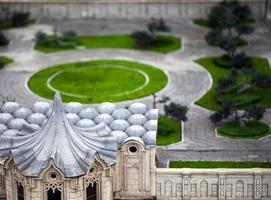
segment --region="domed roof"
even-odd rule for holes
[[[17,119],[12,119],[8,124],[7,126],[11,129],[21,130],[24,124],[26,124],[26,121],[24,119],[16,118]]]
[[[147,121],[144,125],[144,128],[149,131],[156,131],[158,122],[157,120],[151,120]]]
[[[66,116],[67,118],[73,125],[77,123],[80,119],[77,114],[73,113],[66,113]]]
[[[89,128],[95,126],[95,123],[90,119],[83,119],[79,120],[76,124],[76,126],[83,128]]]
[[[0,124],[0,135],[4,133],[7,129],[7,126],[3,124]]]
[[[98,105],[97,109],[99,113],[104,114],[111,114],[114,110],[115,112],[116,108],[115,104],[111,103],[109,103],[105,102],[107,103],[103,103],[99,105]]]
[[[117,137],[118,143],[119,144],[120,144],[127,138],[128,138],[127,134],[125,132],[117,130],[118,131],[113,131],[112,130],[111,135]]]
[[[124,120],[128,118],[131,114],[127,109],[121,108],[122,109],[118,109],[113,112],[112,115],[115,119],[122,119]]]
[[[117,154],[117,137],[111,136],[103,123],[92,128],[82,129],[73,126],[67,118],[63,106],[60,95],[56,94],[55,96],[52,113],[46,124],[39,130],[32,133],[29,132],[32,128],[27,125],[23,126],[25,121],[22,119],[14,119],[9,122],[8,126],[11,127],[19,125],[25,128],[21,133],[17,130],[6,130],[0,137],[0,157],[11,156],[16,166],[24,176],[38,176],[43,169],[47,166],[49,161],[52,159],[55,166],[61,170],[65,175],[67,177],[77,177],[86,174],[91,167],[95,159],[97,154],[106,164],[110,165],[115,162]],[[22,136],[22,133],[29,133]]]
[[[150,120],[158,120],[159,114],[158,115],[158,110],[156,109],[152,109],[148,111],[145,116]]]
[[[66,104],[65,108],[66,112],[71,113],[79,113],[83,108],[82,104],[77,102],[71,102],[67,104]]]
[[[102,123],[102,122],[106,124],[107,126],[109,124],[114,120],[112,116],[108,114],[101,114],[97,116],[94,120],[98,125],[98,123]]]
[[[24,107],[22,107],[14,111],[13,115],[15,118],[19,118],[26,119],[32,112],[30,108]]]
[[[69,122],[78,128],[83,129],[88,129],[96,126],[103,122],[106,126],[106,131],[100,133],[107,135],[114,131],[123,131],[129,138],[134,136],[142,138],[145,133],[149,131],[157,132],[158,109],[148,109],[147,106],[141,103],[134,103],[126,108],[117,108],[116,104],[108,103],[103,103],[95,107],[95,106],[84,107],[81,103],[72,102],[67,104],[66,105],[64,111]],[[51,104],[47,102],[38,102],[29,108],[27,107],[20,107],[16,102],[7,102],[2,107],[2,113],[0,113],[0,124],[6,125],[7,129],[14,129],[22,132],[24,128],[22,126],[22,121],[20,120],[14,125],[14,120],[10,125],[9,122],[14,119],[25,119],[24,124],[28,127],[27,130],[36,130],[35,128],[46,126],[47,120],[51,115],[53,113]],[[28,134],[27,132],[22,134]]]
[[[99,115],[99,113],[93,108],[88,107],[83,109],[82,109],[79,114],[80,118],[84,119],[82,118],[89,119],[93,119]]]
[[[117,130],[122,131],[126,130],[129,126],[129,123],[127,121],[120,119],[114,121],[108,126],[113,130]]]
[[[129,123],[133,125],[140,125],[144,124],[147,120],[145,116],[141,114],[135,114],[131,115],[128,119]]]
[[[2,106],[1,110],[2,112],[11,113],[12,113],[20,107],[18,103],[14,102],[7,102]]]
[[[143,141],[144,139],[145,144],[150,145],[156,145],[156,132],[154,131],[150,131],[146,133],[142,136]]]
[[[50,103],[46,102],[37,102],[32,106],[32,110],[37,113],[46,113],[51,107]]]
[[[145,104],[139,103],[134,103],[130,105],[128,109],[129,109],[130,112],[134,114],[144,114],[147,110],[147,106]]]
[[[27,123],[28,121],[31,125],[32,123],[35,124],[40,125],[44,122],[43,121],[47,119],[44,114],[40,113],[35,113],[31,114],[27,119]]]
[[[0,113],[0,123],[4,124],[8,124],[13,118],[13,116],[9,113]]]
[[[126,133],[129,135],[127,136],[134,137],[132,136],[136,137],[140,137],[147,131],[141,126],[137,125],[133,125],[129,127],[126,131]]]

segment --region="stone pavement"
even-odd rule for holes
[[[39,100],[44,100],[31,92],[27,87],[27,81],[33,72],[37,71],[43,68],[57,64],[78,61],[97,59],[121,59],[134,60],[153,65],[165,70],[170,75],[170,81],[166,88],[157,93],[160,96],[165,95],[170,96],[172,100],[189,106],[188,121],[184,123],[184,131],[182,134],[183,141],[181,142],[164,147],[158,147],[158,153],[157,157],[159,166],[165,166],[168,160],[253,160],[271,161],[271,136],[258,140],[236,140],[218,137],[215,134],[215,126],[210,122],[209,117],[212,112],[193,104],[210,88],[212,81],[208,72],[198,65],[193,62],[195,59],[209,55],[219,55],[223,52],[216,48],[210,47],[205,43],[204,39],[207,29],[201,28],[196,26],[190,21],[186,19],[174,20],[169,21],[173,34],[182,38],[182,49],[169,54],[163,54],[131,50],[117,49],[105,49],[74,51],[69,51],[47,54],[37,52],[33,50],[35,34],[38,30],[42,30],[51,33],[54,26],[59,31],[75,30],[79,35],[94,34],[98,34],[129,33],[135,30],[140,30],[145,28],[146,21],[142,20],[120,19],[122,20],[113,19],[111,20],[80,20],[58,21],[45,21],[40,24],[30,26],[26,28],[14,29],[8,30],[7,33],[11,39],[11,44],[6,48],[0,48],[0,54],[8,56],[16,61],[0,71],[0,95],[7,96],[16,99],[19,103],[28,105]],[[247,38],[252,46],[250,45],[247,50],[254,55],[264,56],[271,59],[271,31],[269,22],[259,22],[255,33]],[[135,101],[139,101],[151,106],[152,102],[152,96],[130,101],[117,103],[126,105]],[[263,119],[271,125],[271,111],[269,110]]]

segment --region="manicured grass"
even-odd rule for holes
[[[6,65],[7,64],[13,63],[13,60],[9,58],[4,56],[0,56],[0,62]]]
[[[219,79],[224,77],[228,77],[230,73],[231,72],[229,68],[225,68],[221,67],[218,66],[215,61],[219,57],[207,57],[196,60],[195,62],[202,66],[211,74],[213,82],[211,89],[200,99],[195,103],[210,110],[218,110],[221,106],[221,105],[216,99],[217,96],[216,91],[217,83]],[[249,98],[254,98],[258,95],[260,97],[256,104],[257,105],[264,108],[270,108],[271,106],[271,89],[264,89],[253,86],[252,87],[249,91],[248,91],[238,97],[239,99],[243,97],[244,101],[248,99]],[[271,69],[268,60],[264,58],[258,57],[253,57],[252,60],[253,62],[253,66],[256,71],[263,74],[267,74],[271,75]],[[242,104],[242,108],[243,108],[249,105],[246,105]],[[237,80],[241,81],[241,77],[238,77]],[[230,94],[225,94],[228,95]]]
[[[270,128],[267,124],[257,121],[249,121],[245,122],[245,126],[243,127],[240,126],[240,123],[234,121],[232,122],[228,122],[221,125],[217,130],[218,134],[234,138],[247,139],[256,139],[264,136],[268,134],[270,134]]]
[[[114,102],[138,98],[153,94],[155,92],[163,88],[167,83],[167,75],[161,70],[152,66],[136,62],[121,60],[95,60],[97,61],[79,62],[59,65],[44,69],[34,74],[30,79],[28,83],[30,89],[36,94],[45,98],[52,99],[55,92],[47,86],[47,80],[54,75],[56,75],[50,82],[51,86],[60,92],[64,101],[66,102],[71,101],[76,101],[84,103],[98,103],[108,101]],[[67,94],[65,93],[73,93],[71,94]]]
[[[202,27],[209,28],[215,28],[215,27],[211,25],[207,19],[204,19],[200,18],[198,19],[194,19],[193,22],[195,24]]]
[[[179,123],[175,120],[169,117],[165,116],[161,116],[159,117],[158,126],[158,130],[156,144],[159,145],[167,145],[181,141],[181,124]]]
[[[75,45],[58,46],[54,45],[50,46],[40,45],[42,44],[36,44],[35,49],[42,52],[48,53],[67,50],[76,49],[87,49],[110,48],[133,49],[142,50],[136,45],[135,41],[130,35],[127,34],[123,35],[112,35],[90,36],[78,36],[72,41]],[[143,50],[154,51],[162,53],[166,53],[174,51],[181,48],[181,41],[179,38],[169,35],[159,35],[157,41],[154,45],[149,48]]]
[[[218,168],[271,168],[271,162],[239,162],[221,161],[170,161],[169,166],[171,168],[209,168],[213,169]]]

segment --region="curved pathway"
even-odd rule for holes
[[[79,35],[90,34],[101,34],[130,32],[141,29],[147,21],[137,20],[75,20],[71,21],[67,21],[44,22],[44,25],[34,25],[27,28],[17,29],[12,29],[7,32],[12,41],[8,48],[4,48],[0,49],[0,54],[8,56],[14,59],[15,63],[9,65],[0,71],[0,95],[15,98],[20,104],[31,104],[36,101],[45,99],[37,96],[27,89],[26,84],[28,79],[32,73],[46,67],[62,63],[91,60],[96,59],[125,59],[138,61],[158,67],[166,71],[170,77],[170,81],[166,88],[158,93],[159,97],[165,95],[170,96],[172,100],[190,107],[188,114],[188,121],[184,123],[183,141],[166,147],[158,147],[158,158],[160,166],[164,166],[168,160],[199,160],[203,159],[216,160],[271,160],[271,137],[267,137],[261,140],[235,140],[216,137],[214,130],[215,128],[209,119],[211,112],[194,104],[195,101],[203,95],[211,85],[211,78],[207,71],[193,62],[193,60],[207,55],[220,55],[222,52],[215,48],[207,46],[204,40],[204,36],[208,30],[193,25],[191,21],[185,20],[172,20],[168,22],[172,28],[172,33],[182,38],[183,49],[169,54],[167,54],[119,49],[104,49],[73,51],[69,51],[47,54],[40,53],[33,50],[35,33],[39,30],[41,30],[51,33],[54,25],[59,31],[76,30]],[[249,41],[254,44],[260,37],[270,39],[270,31],[263,25],[259,24],[258,32],[254,36],[250,36]],[[260,54],[271,57],[271,44],[262,41],[256,45],[257,48],[249,49],[250,52],[257,52],[261,48]],[[118,103],[119,104],[127,105],[134,101],[139,101],[151,106],[152,104],[152,96],[139,99]],[[264,119],[270,123],[271,114],[269,110]]]

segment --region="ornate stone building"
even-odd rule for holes
[[[78,103],[69,103],[63,106],[60,95],[56,94],[52,107],[48,102],[37,102],[31,107],[20,106],[15,102],[7,102],[1,107],[0,120],[0,200],[7,200],[137,200],[149,200],[153,199],[164,200],[220,200],[233,199],[252,200],[256,199],[271,200],[271,169],[179,169],[157,168],[155,163],[156,153],[156,138],[158,111],[154,109],[148,110],[144,104],[138,103],[133,104],[126,108],[117,108],[113,103],[104,103],[95,108],[85,107]]]

